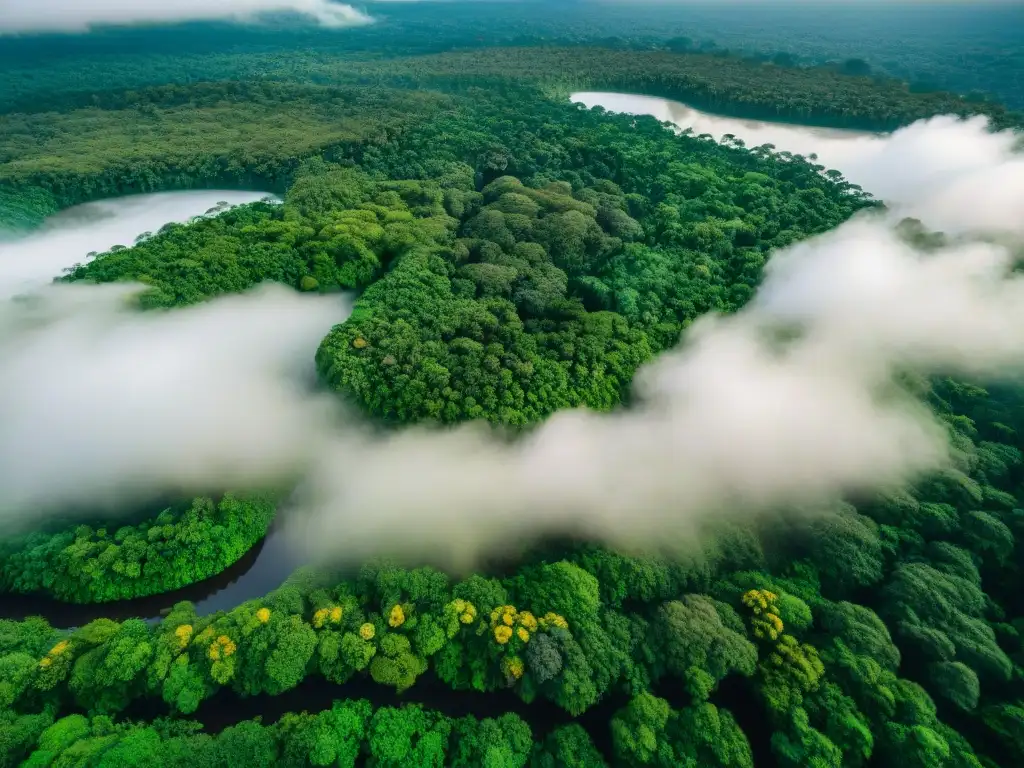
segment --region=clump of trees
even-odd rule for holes
[[[607,764],[580,726],[562,727],[553,731],[545,742],[535,744],[529,725],[515,715],[478,719],[472,716],[452,718],[416,705],[376,708],[364,700],[336,701],[330,709],[314,714],[288,714],[272,725],[251,721],[232,726],[217,734],[204,733],[200,723],[188,721],[164,721],[150,725],[116,722],[105,716],[70,715],[55,721],[45,716],[34,719],[21,718],[20,733],[38,740],[36,748],[28,755],[26,765],[208,766],[295,767],[320,766],[398,768],[412,765],[475,768],[480,765],[519,768],[575,765],[579,768],[603,768]]]
[[[41,531],[0,543],[0,587],[2,591],[28,594],[43,593],[67,602],[88,603],[129,599],[167,592],[207,579],[235,563],[264,537],[275,516],[275,500],[254,494],[228,494],[219,499],[197,498],[186,504],[169,507],[155,516],[135,524],[113,523],[104,527],[82,524],[54,532]]]

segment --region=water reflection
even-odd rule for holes
[[[65,603],[48,597],[33,595],[0,595],[0,619],[22,619],[29,616],[42,616],[54,627],[64,629],[77,627],[99,618],[107,618],[117,621],[140,617],[151,623],[157,621],[178,602],[189,601],[194,603],[198,615],[202,616],[232,608],[249,600],[261,597],[281,585],[298,565],[279,526],[274,526],[264,539],[237,562],[217,576],[175,591],[143,598],[105,603],[81,605]]]

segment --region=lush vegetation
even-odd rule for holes
[[[632,0],[593,2],[586,0],[522,0],[501,3],[452,0],[439,12],[435,3],[374,3],[369,10],[381,23],[337,32],[286,24],[243,27],[224,24],[185,24],[169,28],[107,29],[86,37],[47,36],[6,39],[0,55],[0,110],[21,109],[79,94],[176,82],[187,83],[205,79],[247,79],[271,75],[305,82],[319,74],[314,61],[382,58],[504,46],[594,46],[636,51],[667,50],[731,54],[792,66],[820,65],[906,81],[916,91],[944,90],[966,94],[987,94],[1015,109],[1024,109],[1024,57],[1017,32],[1024,24],[1024,9],[1012,2],[888,3],[833,3],[826,15],[807,3],[767,2],[696,3]]]
[[[935,114],[989,114],[1001,128],[1018,123],[1020,118],[997,103],[968,100],[946,91],[914,92],[904,82],[830,67],[801,68],[707,52],[638,51],[576,46],[567,48],[498,48],[396,59],[386,62],[347,62],[345,67],[366,77],[379,76],[426,83],[436,81],[492,86],[505,82],[523,80],[568,94],[570,90],[619,90],[674,98],[711,111],[738,116],[872,130],[889,130]]]
[[[168,189],[204,187],[252,188],[284,191],[303,157],[344,155],[350,146],[385,143],[427,112],[437,112],[447,101],[440,93],[266,83],[251,84],[222,82],[185,87],[164,86],[95,99],[95,106],[63,112],[41,112],[0,116],[0,226],[38,223],[39,219],[57,208],[97,198]]]
[[[271,279],[308,291],[367,287],[351,319],[325,338],[317,360],[324,379],[382,419],[401,422],[432,418],[448,422],[474,417],[523,427],[563,408],[584,404],[604,410],[618,403],[636,368],[656,352],[675,343],[682,328],[705,311],[735,309],[752,293],[769,250],[835,226],[869,201],[863,193],[810,161],[689,136],[677,137],[654,120],[610,116],[543,99],[521,90],[513,107],[484,95],[411,128],[388,143],[361,147],[351,155],[360,169],[316,161],[300,168],[282,206],[265,204],[243,207],[189,226],[172,225],[136,246],[104,254],[72,271],[67,280],[138,280],[154,286],[143,300],[148,306],[176,306]]]
[[[289,714],[271,726],[249,721],[214,735],[201,733],[197,723],[167,721],[151,725],[118,724],[105,717],[69,716],[51,724],[45,718],[22,722],[19,736],[39,739],[39,746],[25,765],[80,765],[102,760],[104,765],[131,766],[156,765],[172,767],[246,767],[354,765],[363,757],[367,765],[391,768],[408,766],[448,765],[472,768],[479,766],[570,766],[596,768],[606,765],[584,730],[575,724],[556,730],[545,741],[535,744],[529,725],[514,715],[481,719],[469,716],[454,719],[418,706],[373,708],[367,700],[339,701],[330,709],[317,714]]]
[[[23,593],[46,593],[62,600],[81,603],[114,601],[164,593],[210,578],[237,561],[265,536],[274,516],[275,506],[267,497],[227,495],[218,500],[199,498],[188,504],[172,506],[134,525],[119,521],[108,528],[82,524],[55,532],[43,531],[0,542],[0,591]]]
[[[208,616],[181,602],[158,622],[97,620],[72,630],[55,630],[40,619],[0,622],[0,764],[34,766],[237,765],[676,766],[744,768],[763,761],[788,768],[885,765],[932,768],[1024,765],[1024,605],[1019,594],[1024,542],[1020,394],[938,379],[911,383],[949,428],[955,465],[897,493],[837,503],[813,516],[709,525],[691,558],[669,559],[576,543],[538,548],[500,578],[485,572],[457,579],[431,568],[371,562],[352,577],[304,571],[266,597]],[[127,94],[84,67],[80,84],[33,110],[0,117],[0,221],[28,224],[71,202],[131,191],[259,182],[284,194],[283,204],[255,203],[164,228],[70,269],[66,281],[141,281],[143,309],[172,309],[273,280],[303,291],[359,291],[354,313],[324,337],[315,361],[324,383],[386,423],[487,421],[519,430],[569,406],[607,410],[624,402],[636,368],[673,344],[698,315],[737,310],[751,297],[772,250],[826,230],[877,202],[811,158],[673,132],[653,119],[618,116],[565,103],[569,86],[631,87],[713,102],[718,108],[881,128],[936,112],[983,109],[1009,123],[1006,111],[822,69],[799,70],[709,55],[557,47],[499,49],[369,61],[313,49],[290,58],[257,50],[203,60],[208,82],[181,84],[198,59],[155,51],[151,71]],[[274,506],[261,496],[229,496],[169,509],[146,521],[35,533],[0,547],[0,586],[78,601],[106,601],[166,591],[218,572],[265,534]],[[487,697],[510,714],[481,719],[448,713],[443,696],[399,708],[343,699],[346,689],[367,684],[415,699],[423,689]],[[260,722],[233,715],[246,698],[283,695],[312,683],[333,687],[339,700],[329,709]],[[543,705],[563,714],[559,728],[529,719]],[[211,706],[229,715],[207,730]]]

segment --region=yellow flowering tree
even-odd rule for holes
[[[522,679],[527,667],[521,653],[525,652],[527,656],[548,657],[554,648],[547,633],[557,629],[568,629],[568,622],[561,615],[550,612],[539,618],[529,611],[519,611],[514,605],[506,604],[497,607],[491,611],[488,623],[482,624],[485,631],[489,629],[490,637],[498,648],[501,657],[500,668],[506,684],[512,686]],[[542,642],[543,648],[538,648],[535,654],[531,649],[531,643]],[[533,639],[539,633],[543,633],[541,641]]]
[[[207,654],[212,663],[210,670],[211,677],[221,685],[227,684],[235,674],[235,660],[234,655],[237,649],[236,644],[226,634],[217,636],[209,645]]]
[[[184,649],[189,643],[193,634],[193,626],[189,624],[184,624],[177,627],[173,633],[176,638],[180,648]]]
[[[518,656],[506,656],[502,661],[502,670],[506,677],[506,680],[509,685],[513,685],[522,678],[525,670],[525,666],[523,660]]]
[[[753,634],[757,639],[769,641],[776,641],[783,635],[784,626],[779,614],[778,602],[778,595],[768,590],[752,589],[743,594],[741,600],[750,613],[750,623]]]
[[[551,628],[568,629],[569,627],[567,620],[562,616],[552,612],[547,612],[541,619],[537,620],[539,627],[546,630]]]
[[[541,628],[541,624],[531,612],[525,611],[519,612],[514,605],[505,605],[495,608],[490,615],[490,625],[495,641],[502,646],[507,646],[512,643],[509,652],[515,652],[519,647],[528,643],[533,635]]]
[[[42,690],[49,690],[55,687],[67,677],[75,659],[74,648],[68,640],[62,640],[53,646],[38,662],[35,687]]]
[[[455,599],[445,606],[444,614],[448,620],[449,630],[449,636],[453,636],[461,626],[468,626],[473,624],[477,618],[477,610],[474,604],[468,601],[461,599]]]
[[[320,629],[330,625],[338,626],[341,622],[344,614],[342,607],[338,605],[330,605],[319,609],[314,612],[312,620],[312,624],[315,628]]]

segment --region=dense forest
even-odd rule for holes
[[[142,282],[138,311],[168,312],[273,281],[303,292],[357,294],[352,316],[324,333],[315,361],[321,384],[381,426],[488,422],[516,436],[565,408],[628,408],[634,372],[677,341],[700,315],[739,311],[752,297],[772,253],[884,204],[810,157],[675,131],[657,121],[569,104],[570,88],[604,86],[674,96],[728,113],[883,130],[938,113],[988,113],[1003,127],[1020,123],[1002,106],[827,67],[800,68],[713,53],[575,46],[571,28],[553,46],[529,47],[505,28],[487,51],[462,51],[384,26],[359,32],[351,51],[272,49],[279,32],[257,32],[233,53],[203,52],[213,39],[198,33],[192,50],[131,51],[132,34],[113,66],[96,65],[115,32],[73,39],[83,48],[46,64],[27,58],[0,96],[0,228],[27,228],[74,203],[133,192],[227,186],[279,192],[284,202],[259,202],[168,225],[69,268],[59,280],[70,283]],[[909,486],[871,497],[840,500],[813,515],[713,520],[686,558],[622,551],[584,541],[546,541],[499,568],[467,575],[373,559],[352,572],[302,569],[268,595],[207,616],[181,601],[157,621],[101,619],[59,630],[37,617],[0,621],[0,766],[485,766],[495,768],[906,766],[910,768],[989,768],[1024,764],[1024,606],[1018,590],[1024,558],[1024,412],[1018,391],[939,378],[908,383],[941,421],[954,448],[952,465]],[[0,541],[0,590],[95,604],[167,592],[221,572],[255,546],[275,519],[280,499],[238,491],[161,505],[128,518],[63,523]],[[287,700],[294,708],[263,717],[262,703]],[[413,26],[418,9],[392,11]]]
[[[246,27],[224,24],[183,24],[176,27],[105,28],[87,36],[48,35],[6,39],[0,49],[0,110],[73,93],[209,79],[213,67],[216,79],[239,79],[288,70],[296,80],[308,80],[311,60],[374,59],[501,46],[591,46],[634,51],[697,51],[732,55],[789,66],[823,66],[901,80],[917,91],[944,91],[988,96],[1017,110],[1024,109],[1024,52],[1017,32],[1024,23],[1024,11],[1018,3],[993,1],[933,3],[903,2],[833,4],[826,15],[806,2],[734,0],[726,6],[716,3],[655,0],[520,0],[508,1],[446,0],[446,11],[440,15],[430,3],[375,2],[366,8],[379,23],[347,30],[342,37],[332,32],[286,22]]]
[[[108,602],[168,592],[215,575],[237,561],[264,537],[274,517],[275,505],[269,498],[225,496],[221,499],[197,498],[190,503],[169,507],[131,526],[120,520],[115,531],[84,524],[71,526],[58,532],[42,531],[0,542],[0,590],[29,594],[46,593],[67,602]]]

